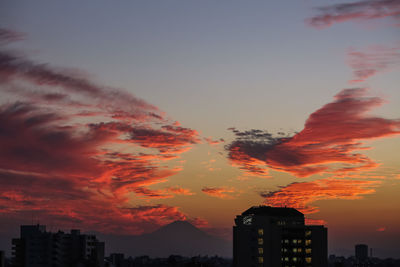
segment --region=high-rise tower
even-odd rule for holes
[[[244,266],[255,267],[286,267],[284,266],[293,267],[327,267],[327,228],[321,225],[305,225],[304,216],[302,213],[292,208],[279,208],[267,206],[259,206],[250,208],[235,218],[235,225],[233,228],[233,247],[234,267],[240,267]]]

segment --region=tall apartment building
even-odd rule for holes
[[[94,235],[81,235],[79,230],[73,230],[69,233],[65,233],[61,231],[55,233],[47,232],[45,225],[23,225],[20,229],[20,238],[12,239],[12,266],[19,267],[48,267],[86,266],[101,267],[104,265],[104,243],[98,241]]]
[[[233,228],[233,255],[234,267],[320,267],[324,267],[328,266],[327,259],[327,228],[321,225],[305,225],[304,215],[295,209],[291,208],[287,208],[264,206],[251,207],[235,218],[235,225]]]

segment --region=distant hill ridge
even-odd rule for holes
[[[136,256],[147,255],[151,257],[166,257],[172,254],[187,256],[207,255],[212,256],[217,255],[223,257],[232,257],[232,246],[231,242],[206,233],[186,221],[175,221],[162,227],[151,233],[134,236],[124,236],[96,234],[100,240],[105,240],[107,253],[123,253],[128,256]]]

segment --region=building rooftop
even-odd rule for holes
[[[243,216],[252,214],[257,215],[275,216],[278,217],[300,217],[304,218],[303,214],[297,210],[293,208],[280,207],[262,206],[253,206],[247,210],[242,213]]]

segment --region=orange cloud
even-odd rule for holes
[[[226,141],[225,140],[221,138],[217,140],[214,140],[210,137],[205,137],[204,139],[208,144],[213,145],[217,145],[222,143]]]
[[[171,187],[163,189],[157,190],[152,190],[145,187],[137,187],[132,190],[138,195],[140,195],[146,198],[159,199],[172,198],[176,195],[183,195],[187,196],[195,194],[188,189],[177,187]]]
[[[167,190],[165,191],[172,193],[176,195],[184,195],[188,196],[190,195],[194,195],[194,193],[190,191],[190,189],[183,188],[179,187],[170,187],[165,189]]]
[[[319,211],[318,207],[310,205],[315,201],[333,199],[360,199],[362,195],[371,194],[375,192],[374,188],[381,183],[378,181],[356,180],[327,178],[328,179],[322,179],[310,182],[294,182],[276,191],[270,192],[264,192],[259,194],[265,199],[264,203],[268,205],[281,207],[284,206],[292,207],[297,209],[305,214],[311,214]]]
[[[233,131],[237,139],[226,147],[229,153],[228,157],[233,165],[237,165],[242,169],[255,175],[266,175],[268,167],[277,171],[287,172],[300,177],[306,177],[314,174],[325,173],[332,173],[339,174],[363,171],[379,166],[366,156],[355,151],[366,149],[362,145],[361,140],[376,139],[400,133],[400,119],[386,119],[367,115],[368,111],[382,104],[384,100],[378,97],[368,97],[366,89],[360,88],[346,89],[337,94],[334,101],[325,105],[310,115],[305,124],[303,130],[290,137],[286,136],[273,137],[270,133],[257,130],[241,132],[235,129]]]
[[[233,198],[232,192],[233,193],[237,192],[232,188],[214,187],[204,187],[202,190],[202,192],[208,195],[219,198],[224,199],[229,199]]]

